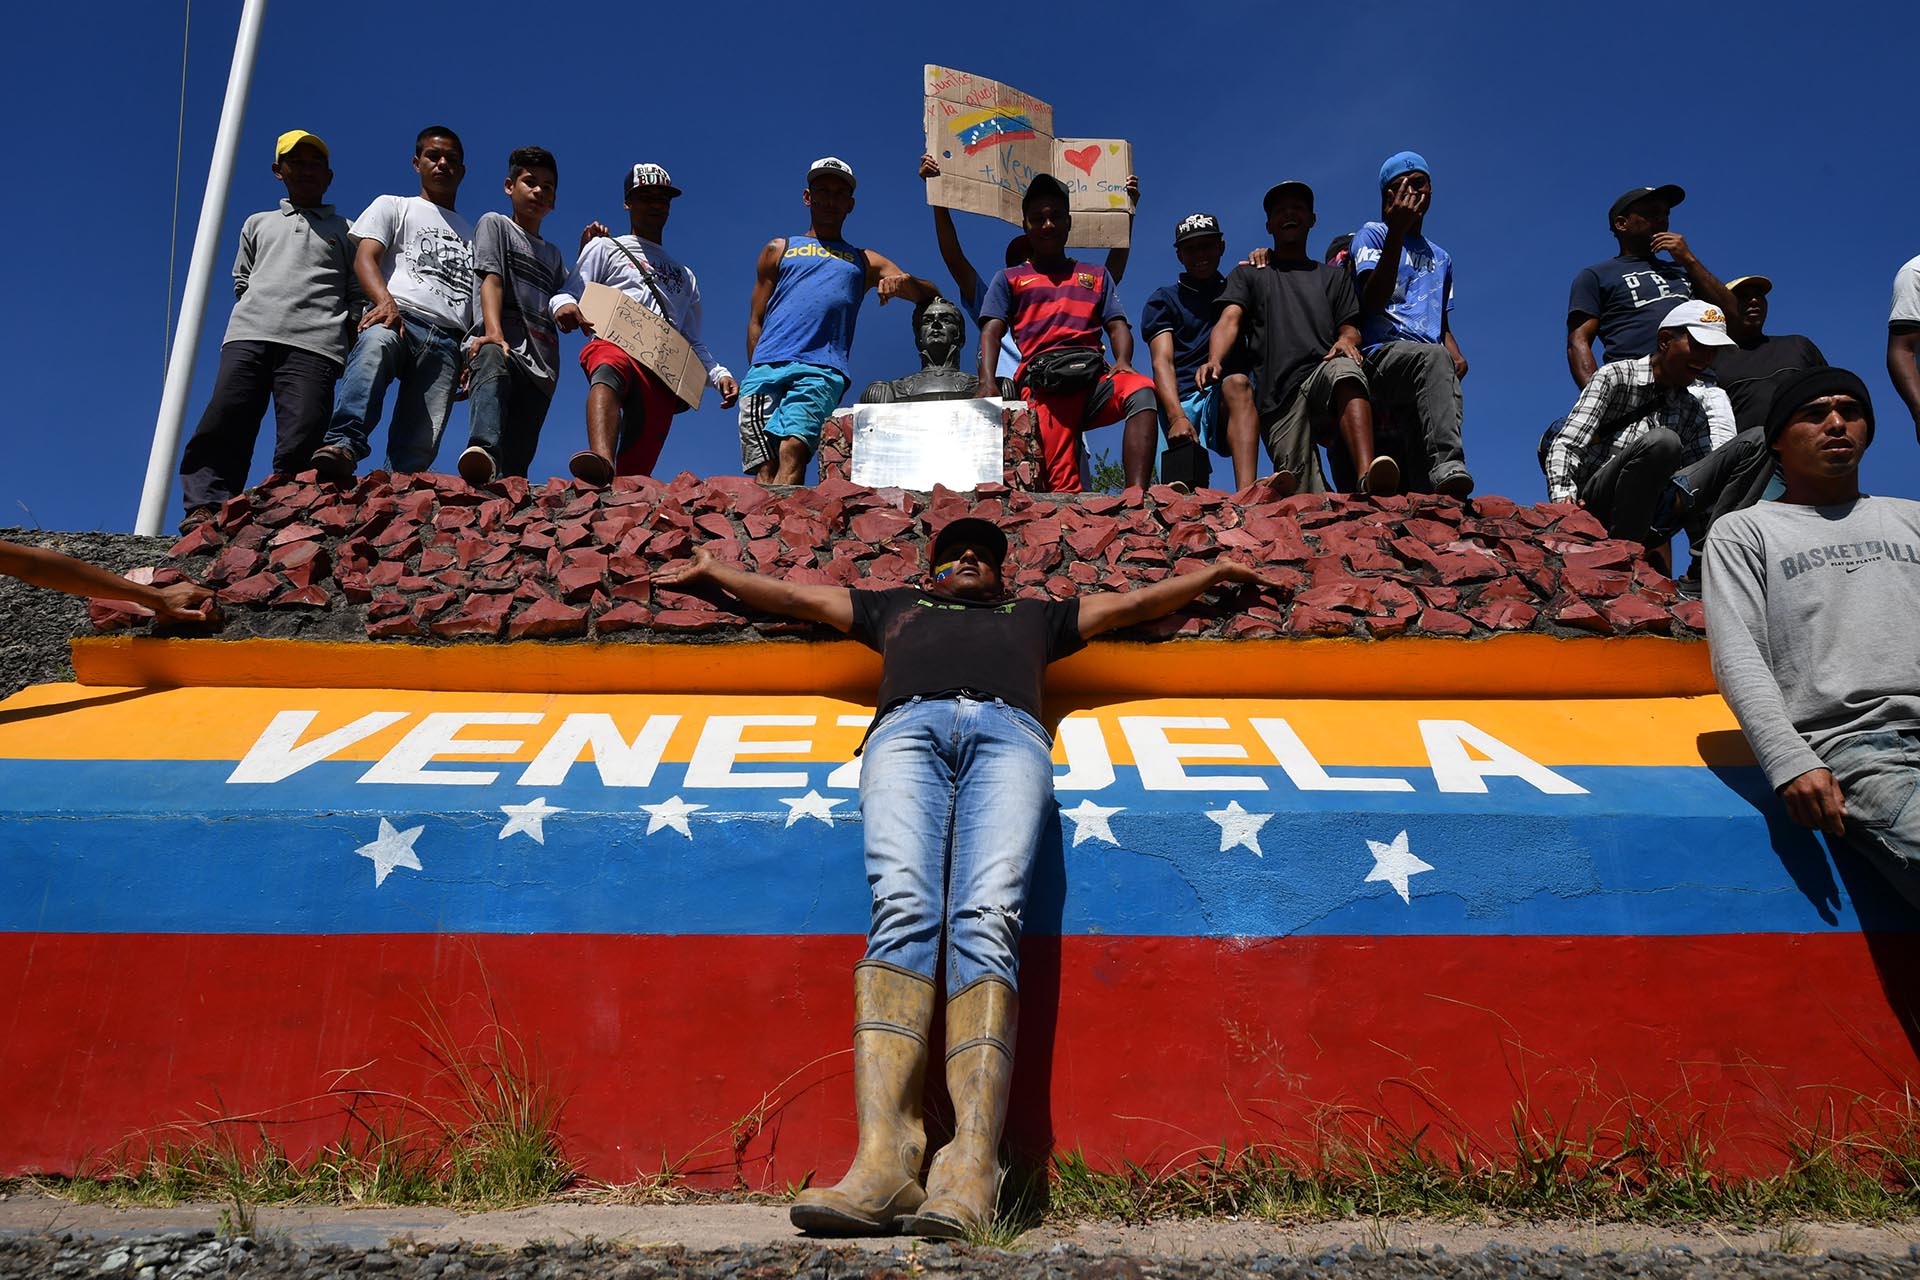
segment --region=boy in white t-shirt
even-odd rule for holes
[[[413,166],[420,179],[419,196],[380,195],[354,223],[356,277],[372,304],[362,319],[342,378],[325,441],[312,458],[323,479],[347,481],[370,451],[368,437],[379,418],[390,381],[399,385],[387,441],[387,469],[397,472],[425,471],[434,461],[458,383],[474,284],[472,269],[472,225],[453,208],[465,170],[462,145],[451,129],[433,124],[417,134]]]

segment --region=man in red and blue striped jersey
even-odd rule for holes
[[[1074,493],[1081,490],[1082,431],[1125,421],[1121,463],[1129,486],[1149,483],[1157,432],[1157,407],[1152,380],[1132,368],[1133,334],[1107,269],[1067,258],[1065,251],[1071,228],[1067,190],[1052,175],[1040,174],[1023,195],[1023,222],[1031,252],[1030,261],[1006,268],[993,281],[981,306],[980,397],[999,394],[993,374],[1002,336],[1011,329],[1023,358],[1014,379],[1021,398],[1034,407],[1043,452],[1042,467],[1046,489]],[[1113,353],[1110,366],[1102,358],[1102,333]]]

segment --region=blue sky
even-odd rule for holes
[[[1263,241],[1259,195],[1281,176],[1307,179],[1320,197],[1314,248],[1377,212],[1376,167],[1401,147],[1425,153],[1436,188],[1427,232],[1457,260],[1456,331],[1473,368],[1465,385],[1467,455],[1483,491],[1542,499],[1534,442],[1575,395],[1563,358],[1566,288],[1577,269],[1614,253],[1604,211],[1625,187],[1677,181],[1690,192],[1672,223],[1717,274],[1773,277],[1773,332],[1803,332],[1868,379],[1883,428],[1868,461],[1870,489],[1920,496],[1920,449],[1884,372],[1885,320],[1893,271],[1920,250],[1920,189],[1909,91],[1920,6],[1647,6],[1629,19],[1591,6],[1370,3],[1357,23],[1332,6],[1129,6],[1032,5],[981,16],[913,5],[584,7],[406,3],[370,22],[341,7],[277,2],[269,10],[187,423],[205,406],[231,298],[227,275],[240,222],[283,194],[269,170],[274,135],[293,126],[318,132],[333,147],[333,201],[350,217],[381,192],[414,192],[410,140],[421,125],[443,121],[463,134],[470,168],[458,207],[470,217],[506,205],[499,184],[513,146],[546,145],[561,162],[559,202],[547,230],[570,254],[580,226],[594,217],[624,228],[619,176],[635,160],[664,163],[682,188],[666,241],[701,277],[709,346],[739,373],[755,255],[769,236],[805,230],[800,194],[808,161],[829,152],[849,160],[862,180],[848,234],[950,290],[914,167],[921,148],[919,67],[930,60],[1003,79],[1052,102],[1062,133],[1130,138],[1143,187],[1134,261],[1120,293],[1131,315],[1179,270],[1169,247],[1175,221],[1195,209],[1217,213],[1236,252]],[[27,141],[4,217],[18,297],[0,320],[11,374],[0,524],[130,530],[162,386],[183,5],[122,2],[112,7],[35,6],[9,19],[13,55],[0,103]],[[199,0],[193,10],[174,296],[182,288],[237,21],[239,0]],[[660,472],[736,470],[736,427],[711,394],[703,411],[677,419]],[[915,368],[906,308],[868,301],[860,322],[854,385]],[[544,433],[535,473],[559,473],[583,437],[584,381],[570,363]],[[962,236],[976,265],[992,265],[1009,229],[962,214]],[[449,471],[466,432],[459,406],[440,459]],[[1089,438],[1118,456],[1117,428]]]

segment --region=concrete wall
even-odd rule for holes
[[[174,1122],[248,1116],[295,1149],[335,1137],[353,1090],[436,1092],[420,1026],[434,1009],[475,1042],[498,1020],[565,1097],[566,1147],[596,1177],[621,1180],[671,1165],[700,1182],[770,1186],[837,1170],[851,1154],[850,975],[866,922],[855,758],[872,658],[851,644],[622,645],[611,692],[592,692],[613,651],[589,645],[400,650],[419,689],[352,686],[393,681],[377,647],[106,640],[75,653],[85,685],[38,685],[0,705],[0,1174],[73,1168]],[[1777,1159],[1777,1139],[1818,1096],[1880,1097],[1913,1076],[1914,919],[1861,867],[1784,823],[1705,673],[1699,644],[1513,636],[1503,640],[1097,646],[1056,669],[1058,829],[1042,850],[1028,915],[1013,1143],[1025,1152],[1079,1148],[1098,1164],[1307,1132],[1337,1112],[1508,1143],[1515,1102],[1598,1121],[1629,1094],[1707,1127],[1728,1162]],[[225,683],[160,688],[215,667]]]

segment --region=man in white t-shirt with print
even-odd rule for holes
[[[387,468],[396,472],[426,471],[434,462],[458,382],[473,293],[472,224],[454,210],[455,198],[465,172],[462,143],[450,128],[433,124],[417,134],[413,166],[421,182],[418,196],[380,195],[354,223],[356,278],[372,304],[362,319],[341,382],[325,441],[312,458],[323,479],[347,482],[370,451],[368,439],[381,414],[389,383],[399,382],[387,439]]]
[[[1916,256],[1899,269],[1894,282],[1887,349],[1887,369],[1894,387],[1912,416],[1917,435],[1920,435],[1920,256]]]
[[[589,282],[611,286],[668,321],[688,342],[726,409],[737,403],[738,385],[730,371],[713,357],[702,336],[702,305],[699,285],[692,270],[667,253],[662,244],[673,200],[682,194],[664,167],[653,163],[635,163],[623,180],[623,202],[629,214],[630,234],[614,237],[602,223],[590,224],[573,272],[549,304],[560,332],[582,331],[589,339],[579,358],[589,383],[586,411],[587,449],[576,452],[569,461],[570,472],[583,482],[604,487],[616,475],[651,475],[675,415],[684,407],[666,383],[617,345],[598,336],[578,305]]]

